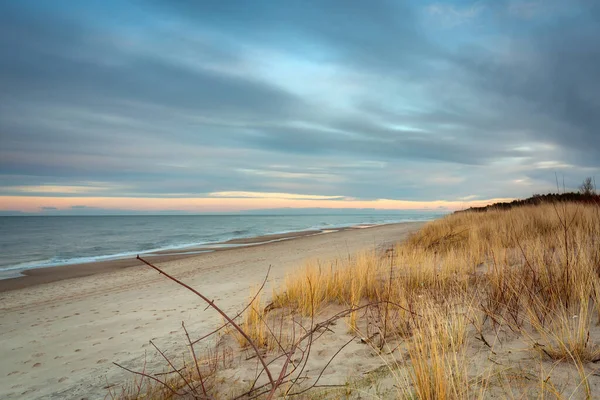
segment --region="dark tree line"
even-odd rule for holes
[[[577,202],[587,204],[595,204],[600,205],[600,195],[597,193],[594,179],[591,177],[587,177],[580,186],[578,192],[553,193],[543,194],[534,194],[531,198],[514,200],[510,202],[495,203],[484,207],[472,207],[465,210],[457,211],[458,212],[470,211],[479,212],[484,212],[490,210],[505,210],[520,206],[531,205],[537,205],[546,203],[561,202]]]

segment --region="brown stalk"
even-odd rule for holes
[[[173,371],[177,373],[185,383],[190,389],[192,393],[196,394],[196,390],[195,389],[191,384],[184,376],[181,372],[181,370],[179,370],[174,366],[170,360],[153,342],[154,341],[150,341],[150,343],[160,354],[166,361],[173,370]]]
[[[376,303],[370,303],[361,306],[347,309],[339,312],[328,319],[319,323],[315,324],[311,330],[307,330],[304,327],[305,334],[298,339],[295,343],[293,352],[301,352],[300,362],[299,365],[286,372],[279,386],[286,383],[291,382],[295,384],[298,380],[302,379],[301,374],[302,370],[296,377],[297,378],[288,379],[307,358],[308,344],[305,349],[300,349],[300,344],[304,341],[309,338],[313,341],[318,339],[322,334],[327,331],[329,325],[342,318],[354,312],[371,307]],[[234,400],[245,398],[253,392],[256,393],[249,397],[251,399],[259,397],[270,392],[269,390],[257,392],[269,385],[268,383],[255,387],[256,381],[258,380],[258,376],[255,380],[251,390],[236,397]],[[267,364],[269,365],[282,357],[291,358],[292,349],[289,353],[284,353],[276,357]],[[314,334],[322,329],[324,331],[315,337]],[[340,350],[333,356],[336,356],[342,350]],[[390,302],[393,306],[395,304]]]
[[[195,294],[203,300],[223,317],[246,339],[257,355],[274,390],[276,387],[271,373],[268,368],[257,347],[250,337],[239,326],[236,322],[232,319],[213,302],[199,292],[183,282],[165,272],[142,258],[138,255],[136,258],[157,271],[171,280],[184,287]]]
[[[238,318],[247,310],[257,297],[262,291],[268,279],[269,274],[271,269],[271,265],[269,265],[267,272],[263,281],[256,293],[248,304],[239,312],[231,319],[235,320]],[[194,341],[190,344],[196,344],[206,338],[209,337],[223,329],[229,325],[229,322],[226,322],[216,329]]]
[[[301,376],[307,364],[311,349],[313,340],[314,328],[314,312],[315,314],[314,305],[314,293],[311,281],[309,277],[308,280],[309,288],[311,296],[311,327],[310,332],[308,338],[309,338],[309,342],[306,349],[307,353],[300,371],[298,374],[298,378]],[[290,352],[288,357],[288,361],[292,357],[295,350],[294,346]],[[297,381],[296,379],[291,385],[286,392],[286,396]],[[303,339],[302,339],[297,343],[301,343]],[[282,374],[286,371],[282,370]],[[287,359],[286,361],[286,368],[287,366]],[[303,356],[304,359],[304,353]]]
[[[336,356],[355,339],[356,339],[356,336],[354,336],[337,350],[330,359],[327,363],[321,370],[317,378],[314,383],[310,386],[298,392],[293,393],[291,394],[287,394],[286,392],[286,395],[293,396],[300,395],[317,386],[317,384],[320,379],[325,371],[331,363]]]
[[[191,342],[190,337],[183,321],[182,322],[182,328],[183,328],[193,356],[194,362],[199,378],[202,390],[204,396],[208,396],[204,382],[203,378],[195,352],[194,348]]]
[[[131,373],[150,379],[160,384],[166,388],[172,393],[175,395],[182,396],[186,394],[184,393],[180,393],[172,388],[166,383],[155,377],[144,372],[135,371],[125,367],[115,362],[113,362],[113,364]]]

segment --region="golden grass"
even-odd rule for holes
[[[290,336],[286,329],[289,327],[289,322],[284,310],[278,313],[267,313],[262,297],[262,293],[254,291],[248,301],[249,306],[246,311],[242,314],[242,326],[244,331],[257,346],[269,350],[275,350],[288,345],[290,340]],[[230,328],[227,331],[234,336],[240,348],[245,349],[249,347],[248,341],[237,331]]]
[[[592,339],[590,333],[591,320],[589,298],[582,296],[580,302],[577,307],[570,312],[565,307],[561,307],[552,314],[545,325],[540,324],[538,320],[535,316],[531,318],[533,326],[546,344],[537,346],[538,350],[552,359],[559,360],[568,360],[578,363],[583,363],[600,360],[600,347]]]
[[[433,306],[429,305],[424,310],[428,318],[419,319],[416,325],[414,334],[408,345],[408,350],[412,368],[410,374],[416,398],[428,400],[447,399],[465,399],[469,397],[469,389],[466,365],[467,361],[462,350],[465,340],[466,320],[458,319],[451,321],[447,320],[448,315]]]
[[[471,212],[458,213],[430,223],[384,256],[372,251],[328,263],[309,262],[304,268],[288,276],[281,288],[274,293],[276,306],[292,308],[305,315],[310,315],[330,303],[355,306],[363,302],[389,302],[402,306],[393,313],[383,314],[385,320],[379,324],[403,329],[390,329],[402,337],[412,336],[408,346],[412,371],[412,385],[417,398],[467,398],[466,373],[460,364],[463,356],[460,349],[470,320],[476,332],[481,332],[486,320],[500,330],[506,328],[517,334],[548,358],[572,363],[579,370],[583,364],[600,360],[600,349],[590,331],[593,317],[600,321],[600,206],[569,203],[559,203],[477,213]],[[352,314],[349,319],[350,330],[357,330],[357,315]]]
[[[355,258],[347,260],[336,260],[331,263],[325,264],[318,262],[308,262],[303,269],[287,277],[283,286],[283,290],[276,290],[272,298],[276,307],[290,307],[304,315],[310,316],[317,312],[325,305],[333,302],[346,305],[356,305],[363,298],[374,300],[381,289],[380,274],[385,268],[384,261],[373,252],[359,253]]]
[[[485,372],[468,369],[467,349],[474,336],[481,342],[480,346],[495,356],[494,345],[503,332],[520,338],[532,355],[539,354],[540,381],[524,379],[518,390],[531,390],[539,397],[565,395],[556,388],[563,386],[544,371],[554,371],[554,364],[571,365],[580,378],[574,391],[582,391],[587,398],[591,392],[585,365],[600,360],[599,338],[594,336],[592,326],[600,321],[600,206],[591,204],[555,203],[501,210],[457,213],[429,223],[407,240],[382,254],[374,250],[328,262],[308,261],[304,267],[291,273],[273,293],[273,308],[279,309],[279,320],[267,313],[259,296],[243,315],[242,327],[255,343],[270,350],[276,349],[285,325],[281,320],[291,312],[315,319],[328,304],[337,304],[350,308],[370,304],[365,312],[351,312],[347,318],[350,332],[358,332],[365,338],[379,337],[379,344],[369,340],[369,344],[380,351],[391,342],[403,344],[408,357],[403,358],[410,378],[398,382],[398,396],[425,399],[463,399],[484,397],[492,378],[512,375],[513,366],[508,365],[493,374],[494,363]],[[502,382],[502,390],[512,396],[515,389]],[[497,338],[488,342],[482,333],[486,330]],[[239,343],[242,348],[246,344],[240,336]]]
[[[248,302],[249,306],[246,312],[243,313],[242,318],[242,323],[244,327],[244,331],[252,340],[255,344],[262,346],[267,346],[269,337],[267,329],[267,324],[264,322],[266,318],[266,314],[264,310],[264,305],[261,298],[262,293],[258,293],[255,295],[251,295]],[[241,347],[244,348],[249,347],[248,341],[239,332],[235,331],[232,331]]]

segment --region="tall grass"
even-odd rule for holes
[[[600,360],[600,350],[591,332],[592,319],[600,322],[600,207],[593,204],[557,203],[475,213],[471,212],[457,213],[429,223],[386,256],[368,252],[326,264],[310,263],[287,277],[283,286],[273,294],[277,306],[293,308],[304,314],[310,313],[307,302],[311,295],[317,299],[318,310],[330,303],[355,305],[361,302],[379,302],[383,300],[401,306],[400,312],[381,314],[379,325],[395,327],[382,336],[411,337],[408,347],[412,368],[413,388],[418,398],[467,398],[465,371],[461,366],[461,341],[457,338],[466,336],[468,321],[473,321],[473,333],[481,337],[486,321],[498,331],[508,329],[531,345],[532,352],[538,351],[547,359],[564,361],[577,366]],[[355,314],[349,322],[353,331],[360,325]]]
[[[310,319],[313,327],[330,304],[344,305],[349,332],[357,332],[380,355],[401,354],[392,364],[405,369],[409,378],[397,383],[399,397],[415,397],[421,399],[461,399],[485,397],[486,391],[493,391],[492,378],[510,376],[515,366],[499,364],[492,359],[502,356],[510,361],[512,354],[496,345],[510,335],[525,344],[531,359],[539,360],[538,371],[554,371],[556,363],[570,366],[579,378],[571,390],[590,398],[591,388],[587,364],[600,361],[600,339],[593,329],[600,319],[600,206],[565,202],[518,207],[507,210],[456,213],[429,223],[404,242],[382,254],[373,250],[325,263],[313,260],[287,276],[282,284],[274,290],[269,312],[257,296],[242,316],[241,326],[246,336],[236,333],[241,347],[247,345],[246,335],[260,347],[270,350],[282,347],[285,327],[294,325],[293,315]],[[505,378],[500,386],[504,394],[527,390],[539,397],[564,395],[556,387],[569,387],[563,376],[549,378],[551,373],[539,379],[523,379],[517,388],[507,386]],[[468,361],[477,347],[489,353],[482,358],[489,361],[485,371],[471,368]]]
[[[419,319],[415,329],[414,334],[408,345],[408,351],[411,363],[410,374],[416,398],[428,400],[447,399],[464,399],[469,398],[469,390],[467,370],[467,362],[463,348],[465,341],[466,322],[464,319],[448,320],[449,315],[430,305],[425,310],[428,318]]]
[[[384,260],[377,256],[374,251],[357,254],[353,259],[336,260],[327,264],[314,261],[309,261],[303,269],[287,276],[282,288],[274,291],[273,302],[278,307],[289,307],[305,315],[311,316],[314,312],[318,312],[324,306],[330,303],[335,303],[347,305],[357,304],[361,299],[374,300],[381,289],[380,273],[385,269]]]

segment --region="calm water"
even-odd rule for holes
[[[364,223],[374,224],[435,219],[443,214],[429,212],[425,213],[408,212],[386,215],[379,214],[363,215],[310,215],[278,216],[240,215],[212,216],[203,215],[189,216],[48,216],[0,217],[0,278],[18,275],[18,271],[31,268],[87,262],[127,257],[140,253],[170,249],[177,249],[224,241],[235,238],[255,237],[266,234],[298,231],[312,229],[326,229],[356,225]]]

